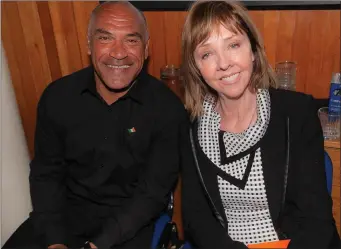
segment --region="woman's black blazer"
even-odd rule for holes
[[[332,213],[332,201],[327,189],[324,162],[324,144],[321,127],[316,111],[312,97],[301,93],[270,88],[271,108],[270,122],[266,132],[260,143],[262,158],[265,185],[271,217],[276,229],[278,229],[291,239],[289,249],[335,248],[339,246],[340,239],[338,235]],[[197,130],[197,124],[195,120],[192,124],[193,144],[187,136],[182,146],[183,159],[182,172],[182,200],[184,228],[186,234],[196,248],[223,248],[228,249],[247,248],[243,243],[232,241],[227,232],[228,223],[224,211],[218,187],[217,176],[206,156],[201,149],[198,141]],[[192,145],[195,149],[197,162],[202,176],[201,182],[192,152]],[[287,180],[285,176],[286,165],[288,165]],[[206,188],[210,197],[208,198],[204,188]],[[285,193],[285,201],[281,204]]]

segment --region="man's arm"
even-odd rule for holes
[[[65,179],[66,166],[63,159],[63,146],[60,136],[57,132],[56,124],[49,118],[47,108],[47,97],[49,88],[47,88],[43,94],[38,104],[36,130],[35,135],[35,154],[30,166],[31,169],[29,178],[30,182],[30,187],[33,209],[31,216],[35,229],[39,234],[43,233],[46,240],[46,245],[61,244],[66,244],[66,238],[63,221],[64,196],[65,188],[64,177]]]
[[[164,126],[160,127],[156,134],[154,135],[152,143],[149,150],[149,154],[146,171],[141,175],[138,186],[131,201],[124,206],[115,218],[109,219],[104,226],[101,234],[92,240],[93,244],[99,248],[108,248],[113,245],[119,244],[131,238],[144,226],[151,222],[152,219],[157,217],[165,207],[167,205],[168,195],[175,183],[177,179],[179,171],[179,143],[181,134],[180,129],[188,129],[188,122],[187,115],[184,110],[178,110],[183,112],[181,118],[166,121]]]

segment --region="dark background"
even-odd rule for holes
[[[306,9],[304,10],[315,9],[340,9],[340,1],[325,1],[320,1],[241,1],[248,9],[253,10],[283,10],[288,9],[293,10]],[[176,11],[187,10],[190,5],[193,1],[130,1],[134,6],[143,11],[159,11],[163,10],[172,11]],[[104,0],[99,2],[105,2]]]

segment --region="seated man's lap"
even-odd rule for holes
[[[45,241],[43,236],[37,236],[37,231],[34,230],[34,226],[31,218],[29,218],[21,224],[6,242],[2,248],[3,249],[8,249],[12,248],[21,249],[46,249]],[[76,235],[68,233],[68,242],[69,248],[80,248],[85,244],[86,239]]]
[[[29,218],[21,224],[12,235],[6,242],[2,248],[3,249],[8,249],[12,248],[21,249],[45,249],[43,237],[38,237],[34,231],[34,227],[30,218]],[[123,244],[115,246],[115,249],[133,249],[137,248],[142,249],[147,249],[151,248],[151,245],[154,228],[154,225],[149,225],[141,229],[135,237]],[[87,240],[80,235],[70,235],[69,233],[68,244],[69,248],[80,248],[85,242]]]
[[[29,249],[39,249],[44,248],[41,239],[37,238],[34,233],[33,225],[30,218],[29,220],[29,218],[21,224],[11,236],[5,243],[2,249],[16,248]]]

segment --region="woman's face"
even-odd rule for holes
[[[198,45],[194,52],[194,56],[196,64],[202,76],[208,85],[216,91],[219,95],[223,95],[230,99],[237,99],[242,96],[245,91],[248,87],[253,70],[253,65],[254,57],[248,37],[244,34],[239,33],[235,34],[227,29],[222,25],[220,25],[217,30],[212,32],[209,37],[208,40]]]

